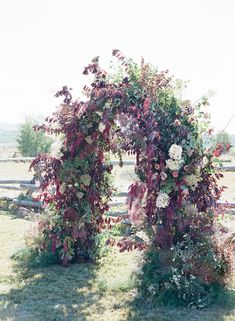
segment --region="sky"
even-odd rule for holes
[[[113,49],[119,49],[128,57],[132,58],[138,62],[144,57],[145,61],[157,66],[159,70],[170,69],[170,74],[177,78],[190,81],[184,97],[193,101],[212,89],[217,94],[209,100],[211,104],[208,109],[212,117],[212,124],[216,130],[223,129],[226,124],[235,113],[235,103],[233,95],[235,91],[235,0],[94,0],[0,0],[0,122],[16,123],[22,122],[27,115],[50,115],[56,108],[60,101],[54,97],[55,92],[65,85],[73,88],[74,97],[78,98],[86,80],[82,74],[84,66],[88,64],[93,57],[100,56],[102,64],[106,67],[112,58],[111,53]],[[235,117],[226,130],[230,133],[235,133]]]

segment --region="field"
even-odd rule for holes
[[[24,234],[33,225],[33,221],[25,218],[21,218],[10,211],[2,210],[0,214],[0,242],[1,246],[0,257],[0,321],[7,321],[142,321],[235,321],[235,294],[225,298],[221,297],[221,304],[205,309],[199,310],[157,307],[146,301],[136,305],[136,293],[135,284],[132,273],[141,254],[135,252],[127,253],[119,253],[114,247],[110,253],[97,264],[75,264],[65,268],[53,265],[48,267],[27,267],[12,259],[12,255],[24,247]],[[28,172],[28,164],[16,163],[18,164],[0,163],[0,178],[13,178],[28,179],[32,178],[32,173]],[[122,168],[115,166],[114,171],[116,179],[115,183],[119,191],[126,191],[134,176],[133,168],[126,166]],[[224,195],[223,199],[235,200],[235,173],[225,173],[222,184],[229,186]],[[235,218],[231,217],[224,223],[235,231]],[[9,195],[9,191],[4,190],[0,195]],[[230,287],[235,287],[234,282]]]
[[[0,258],[1,262],[0,269],[0,321],[114,321],[214,321],[235,321],[235,296],[230,296],[226,301],[221,300],[221,305],[202,310],[157,307],[148,302],[144,302],[140,305],[135,305],[135,288],[131,274],[136,265],[139,254],[134,252],[128,253],[119,253],[114,249],[96,265],[88,264],[75,264],[65,268],[58,266],[53,266],[41,268],[27,269],[23,266],[14,265],[11,255],[24,246],[24,233],[33,222],[19,218],[8,212],[0,211],[0,241],[1,247]]]

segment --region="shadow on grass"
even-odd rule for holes
[[[0,295],[0,321],[7,321],[9,320],[14,321],[226,321],[230,321],[235,320],[235,295],[233,291],[225,291],[219,294],[217,300],[216,305],[201,310],[188,308],[176,308],[157,305],[146,299],[136,299],[134,295],[133,284],[128,284],[126,279],[122,279],[127,269],[128,260],[123,259],[123,257],[115,260],[116,256],[110,256],[104,267],[100,267],[93,264],[74,264],[66,268],[56,265],[52,265],[47,267],[33,268],[33,263],[30,265],[19,264],[15,266],[16,271],[16,275],[13,281],[11,289]],[[44,265],[42,260],[36,264]],[[107,275],[111,269],[111,278]],[[119,279],[114,280],[118,272]],[[121,269],[120,263],[126,264]],[[128,254],[125,254],[126,259],[128,258]]]
[[[11,279],[12,287],[0,295],[0,321],[7,321],[100,321],[121,321],[125,319],[128,313],[129,305],[128,303],[129,293],[133,287],[133,283],[129,277],[130,257],[129,253],[112,253],[100,260],[99,264],[71,264],[68,268],[64,268],[58,265],[52,265],[45,267],[41,266],[53,263],[53,259],[49,257],[31,257],[32,261],[27,261],[27,253],[21,251],[14,257],[17,263],[15,266],[15,277]]]
[[[1,320],[24,321],[60,321],[64,320],[71,321],[77,320],[82,321],[88,320],[91,312],[90,308],[100,300],[100,296],[93,290],[92,285],[96,276],[96,266],[91,264],[75,264],[66,268],[56,265],[52,265],[48,267],[34,268],[28,269],[18,265],[18,269],[13,286],[9,291],[0,295],[0,310]]]

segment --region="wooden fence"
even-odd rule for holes
[[[30,195],[35,191],[39,191],[39,186],[35,184],[34,179],[30,180],[23,180],[11,179],[13,180],[5,179],[0,180],[0,189],[9,190],[19,190],[26,191]],[[39,208],[43,206],[42,202],[37,202],[25,200],[20,200],[15,198],[11,198],[7,197],[0,197],[0,200],[6,200],[11,201],[15,204],[21,206],[25,206]],[[0,163],[14,162],[19,163],[30,163],[35,158],[27,157],[15,158],[0,159]],[[231,208],[231,213],[235,215],[235,202],[230,202],[218,201],[218,204],[223,205],[229,205]],[[235,165],[226,165],[219,168],[222,171],[227,171],[231,172],[235,171]],[[135,160],[123,160],[123,165],[135,165]],[[116,197],[127,197],[128,193],[126,192],[120,192],[113,195]],[[120,202],[112,202],[111,205],[112,207],[116,207],[124,204]],[[119,160],[113,160],[111,165],[119,165]]]

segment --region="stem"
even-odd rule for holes
[[[226,124],[222,131],[220,132],[223,133],[228,126],[235,116],[235,113],[229,120]]]

